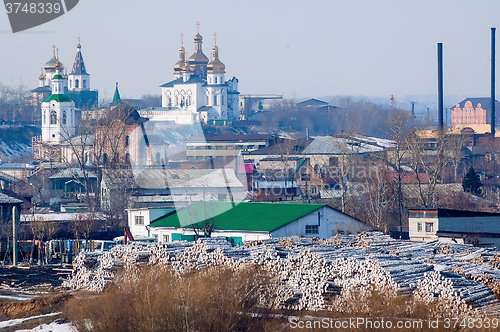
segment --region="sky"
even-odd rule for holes
[[[239,1],[231,0],[191,1],[169,0],[106,0],[80,0],[75,8],[57,19],[26,31],[12,34],[6,11],[0,10],[0,83],[17,85],[21,83],[31,88],[37,87],[41,68],[52,56],[52,44],[58,48],[60,60],[69,70],[73,65],[79,36],[86,67],[91,76],[91,88],[99,90],[99,99],[111,99],[117,81],[122,98],[139,98],[145,94],[160,94],[160,85],[173,79],[173,66],[179,58],[180,34],[184,34],[184,45],[189,56],[194,52],[193,38],[199,20],[204,53],[210,57],[215,31],[221,60],[226,66],[226,78],[238,77],[242,94],[278,94],[298,100],[328,96],[365,96],[388,101],[392,93],[396,101],[415,96],[434,104],[437,91],[437,43],[443,43],[445,106],[454,104],[467,97],[490,96],[491,27],[500,27],[500,1],[496,0],[350,0],[296,1],[266,0]]]

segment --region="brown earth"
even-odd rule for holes
[[[67,301],[72,295],[59,289],[64,279],[66,279],[71,271],[69,268],[56,267],[40,267],[39,266],[26,268],[8,267],[0,267],[0,295],[23,296],[36,296],[32,298],[24,301],[13,300],[6,298],[0,298],[0,321],[37,316],[51,313],[62,312]],[[46,317],[31,320],[2,330],[6,332],[33,328],[44,323],[49,323],[57,320],[61,320],[61,314],[56,316]],[[38,297],[36,293],[43,293]]]

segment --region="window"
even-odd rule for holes
[[[144,216],[135,216],[135,225],[144,225]]]
[[[433,227],[433,223],[425,223],[426,231],[427,232],[432,232],[434,231]]]
[[[319,226],[317,225],[306,225],[305,228],[305,233],[308,234],[318,234],[319,232]]]
[[[126,153],[125,158],[125,162],[126,164],[130,164],[130,154],[128,153]]]
[[[316,194],[317,193],[317,189],[318,188],[315,187],[311,188],[311,192],[312,194]]]
[[[79,81],[77,78],[75,81],[75,88],[79,88]]]
[[[163,235],[163,242],[169,242],[169,236],[167,235]]]
[[[85,88],[86,88],[86,82],[84,79],[82,82],[82,87]]]
[[[46,122],[46,111],[43,112],[42,124],[45,124]]]
[[[130,137],[127,135],[125,138],[125,146],[129,146],[130,142]]]
[[[67,122],[67,117],[65,109],[63,112],[62,119],[62,123],[64,126]]]
[[[419,222],[417,225],[417,228],[418,232],[422,232],[422,223]]]
[[[55,111],[51,111],[50,114],[50,124],[57,124],[57,113]]]

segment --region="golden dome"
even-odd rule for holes
[[[225,65],[219,60],[218,55],[219,50],[217,45],[216,44],[216,38],[214,38],[214,45],[212,49],[213,53],[212,58],[208,64],[207,65],[207,73],[225,73]],[[214,32],[214,37],[216,37],[216,35]]]
[[[207,73],[225,73],[225,66],[218,58],[214,58],[208,63],[207,68]]]

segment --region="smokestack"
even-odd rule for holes
[[[495,106],[495,32],[496,28],[491,28],[491,128],[492,142],[494,142],[495,138],[495,111],[496,113]]]
[[[443,72],[442,47],[442,43],[438,43],[438,98],[438,127],[439,131],[442,131],[444,126],[443,123]]]

